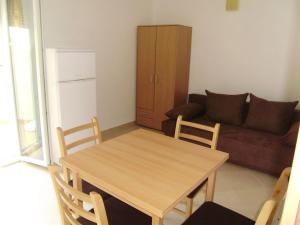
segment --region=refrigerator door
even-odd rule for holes
[[[62,50],[58,50],[57,55],[57,59],[58,82],[74,81],[79,80],[85,79],[96,78],[95,59],[96,61],[95,53],[91,51],[76,51],[78,52],[72,51]]]
[[[59,100],[59,104],[60,112],[58,116],[60,116],[60,122],[59,126],[63,127],[63,129],[67,129],[71,128],[87,123],[91,122],[92,117],[97,116],[96,109],[96,79],[88,79],[86,80],[77,81],[63,82],[58,84]],[[74,141],[91,135],[93,130],[86,132],[80,132],[75,135],[71,135],[66,138],[66,142],[69,143]],[[56,143],[57,148],[55,147],[52,155],[53,161],[58,163],[60,155],[57,140],[57,136],[53,139]],[[81,148],[74,149],[71,153],[89,146],[90,145],[83,145],[79,147]]]

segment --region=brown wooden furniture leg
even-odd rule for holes
[[[215,188],[216,172],[213,172],[208,178],[208,182],[207,187],[205,200],[208,201],[213,201],[215,189]]]

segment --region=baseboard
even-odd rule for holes
[[[112,128],[102,131],[103,136],[104,135],[108,133],[113,132],[116,130],[121,129],[130,128],[136,125],[136,122],[135,121],[131,121],[133,122],[126,123]]]
[[[104,141],[108,140],[109,139],[114,138],[118,136],[134,130],[138,128],[134,120],[133,122],[131,122],[114,127],[107,130],[102,131],[102,136]]]

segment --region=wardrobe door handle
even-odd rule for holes
[[[155,77],[155,83],[159,84],[157,83],[159,83],[158,74],[156,72]]]

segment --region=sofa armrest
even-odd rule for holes
[[[207,95],[197,94],[189,94],[189,97],[188,102],[191,103],[195,103],[203,105],[205,107],[206,105]]]
[[[162,131],[163,131],[165,135],[172,137],[174,137],[176,124],[176,120],[170,119],[166,119],[168,120],[164,120],[162,123]]]
[[[299,129],[300,123],[300,121],[295,121],[297,122],[294,122],[287,133],[282,137],[282,141],[287,145],[293,147],[297,146],[296,145],[297,140],[298,136]]]
[[[300,110],[298,109],[296,109],[294,114],[293,117],[292,123],[293,121],[293,123],[298,122],[300,122]]]
[[[181,105],[172,109],[164,114],[171,119],[172,119],[176,120],[179,115],[182,115],[185,120],[191,119],[197,116],[198,116],[202,115],[205,111],[205,107],[203,105],[195,103],[190,103],[182,105]]]

